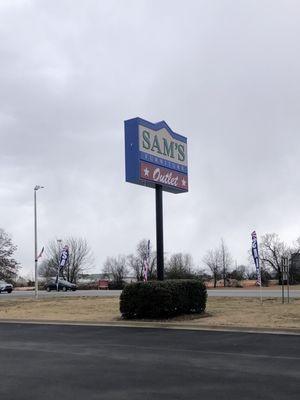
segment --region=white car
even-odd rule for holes
[[[13,285],[10,284],[4,281],[0,281],[0,293],[3,292],[11,293],[13,289]]]

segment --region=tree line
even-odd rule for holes
[[[218,281],[222,280],[223,286],[239,285],[239,282],[244,279],[256,279],[256,273],[252,259],[251,250],[249,250],[249,265],[238,265],[234,262],[230,250],[222,238],[220,244],[216,247],[207,251],[202,259],[200,266],[194,265],[191,254],[180,253],[176,253],[165,259],[165,273],[166,279],[200,278],[206,280],[212,280],[215,288]],[[288,257],[291,261],[289,278],[291,284],[300,283],[300,265],[293,261],[298,255],[300,264],[300,239],[299,237],[291,247],[287,245],[274,233],[267,233],[260,238],[259,243],[259,250],[262,284],[267,285],[269,280],[273,277],[281,284],[281,261],[282,257]],[[131,254],[127,256],[108,257],[104,263],[102,270],[104,274],[115,282],[117,287],[121,287],[124,282],[125,277],[133,274],[134,278],[139,281],[143,280],[143,266],[147,251],[147,240],[145,239],[138,243],[136,250],[136,254]],[[148,275],[148,279],[156,279],[156,253],[152,251],[151,254]]]
[[[102,270],[103,275],[114,282],[115,287],[119,288],[123,287],[126,278],[134,278],[134,280],[140,281],[144,280],[143,267],[144,269],[144,262],[147,257],[148,251],[148,240],[144,239],[137,244],[135,254],[124,255],[120,255],[116,257],[107,257],[103,265]],[[201,276],[201,272],[198,268],[194,266],[192,258],[190,254],[176,253],[170,256],[165,258],[165,279],[179,279],[196,278]],[[150,244],[150,256],[148,272],[148,280],[153,280],[157,279],[157,257]]]
[[[212,280],[215,288],[218,280],[222,279],[224,286],[228,286],[231,280],[239,281],[248,277],[252,277],[253,273],[250,268],[243,265],[240,265],[233,268],[233,259],[227,246],[222,238],[220,246],[212,250],[208,250],[202,261],[201,266],[194,264],[191,254],[185,253],[175,253],[165,257],[165,279],[188,279],[192,278],[206,280]],[[104,263],[102,269],[103,275],[114,282],[115,288],[120,288],[124,286],[125,277],[132,277],[138,281],[144,280],[143,271],[144,261],[147,255],[147,240],[143,239],[138,243],[135,254],[126,255],[120,255],[116,257],[108,257]],[[151,254],[148,273],[148,279],[151,280],[157,279],[157,265],[156,252],[151,250]]]
[[[300,255],[300,237],[295,241],[293,245],[289,246],[279,238],[278,234],[272,233],[268,233],[261,236],[258,242],[262,284],[267,284],[271,277],[277,279],[280,285],[282,281],[281,263],[282,257],[286,257],[291,261],[290,265],[289,278],[291,284],[295,284],[300,283],[300,257],[298,263],[296,261]],[[208,251],[203,259],[204,264],[207,266],[211,273],[215,287],[218,280],[223,278],[224,286],[231,279],[256,279],[256,274],[255,269],[249,266],[241,265],[233,267],[233,259],[225,243],[221,239],[221,245]],[[253,265],[252,255],[249,249],[249,262]]]
[[[249,249],[249,261],[252,266],[234,264],[232,255],[225,241],[221,239],[219,245],[214,248],[207,250],[199,266],[194,263],[191,255],[186,253],[175,253],[165,257],[165,275],[166,279],[200,278],[213,281],[215,287],[218,281],[222,280],[224,286],[230,285],[230,280],[255,279],[255,271],[252,260],[251,252]],[[281,257],[287,257],[292,260],[290,272],[290,284],[300,283],[300,237],[291,245],[287,245],[276,233],[268,233],[261,236],[258,241],[262,280],[266,282],[271,276],[276,278],[281,284]],[[148,252],[148,240],[144,239],[137,243],[135,254],[107,257],[102,266],[102,274],[114,282],[115,286],[119,287],[123,285],[126,278],[131,277],[139,281],[144,280],[143,271],[144,262]],[[68,237],[63,243],[69,245],[69,259],[66,267],[61,272],[61,276],[71,282],[76,283],[80,275],[93,269],[94,263],[91,249],[86,240],[82,238]],[[13,242],[11,236],[0,227],[0,279],[14,283],[21,266],[14,257],[17,247]],[[56,276],[61,249],[57,240],[52,240],[48,244],[43,258],[39,265],[39,275],[47,278]],[[150,256],[148,272],[148,280],[156,279],[157,269],[157,262],[156,253],[150,245]]]

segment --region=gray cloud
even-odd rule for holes
[[[299,63],[300,8],[297,1],[189,1],[184,4],[179,1],[109,1],[105,2],[91,1],[9,1],[0,4],[0,123],[1,147],[0,168],[1,226],[12,234],[19,247],[18,256],[26,273],[33,270],[33,187],[39,183],[47,187],[38,193],[40,245],[55,237],[81,235],[87,238],[93,249],[98,271],[106,256],[132,252],[138,240],[146,236],[155,241],[154,210],[154,191],[124,183],[124,119],[139,116],[154,122],[165,119],[173,130],[188,137],[189,145],[190,193],[181,195],[165,194],[165,248],[167,252],[188,251],[199,264],[204,252],[224,238],[238,262],[246,262],[251,230],[255,229],[261,234],[270,231],[278,232],[288,242],[299,236],[299,219],[297,212],[300,192],[298,188],[299,175],[298,160],[300,114]]]

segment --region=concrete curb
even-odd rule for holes
[[[229,332],[270,334],[279,335],[293,335],[300,336],[300,330],[298,329],[287,328],[283,329],[238,327],[211,326],[207,325],[198,326],[191,324],[180,325],[172,323],[156,322],[145,322],[127,321],[105,322],[73,321],[36,320],[0,320],[0,324],[26,324],[55,325],[78,326],[112,327],[134,328],[151,329],[187,330],[201,331]]]

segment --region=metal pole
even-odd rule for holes
[[[282,258],[281,263],[281,274],[282,290],[282,304],[284,304],[284,271],[283,273],[284,269],[284,261]]]
[[[262,289],[262,281],[261,270],[259,267],[259,279],[260,295],[261,305],[263,304]],[[258,261],[259,263],[259,260]]]
[[[59,266],[58,264],[57,274],[56,283],[57,293],[59,290],[59,281],[58,283],[59,277]]]
[[[289,271],[290,261],[288,258],[287,267],[287,294],[288,304],[289,302]]]
[[[57,277],[57,293],[59,290],[59,278],[60,262],[61,247],[61,243],[62,241],[60,238],[58,241],[57,239],[58,247],[58,260]]]
[[[36,196],[36,192],[37,190],[35,186],[34,191],[34,244],[34,249],[35,265],[34,269],[35,273],[35,299],[38,299],[38,281],[37,264],[38,260],[37,259],[37,215]]]
[[[163,190],[161,185],[156,185],[155,189],[156,195],[156,231],[157,253],[157,279],[162,281],[163,279],[164,281],[164,255],[163,232],[163,200],[162,196]]]

